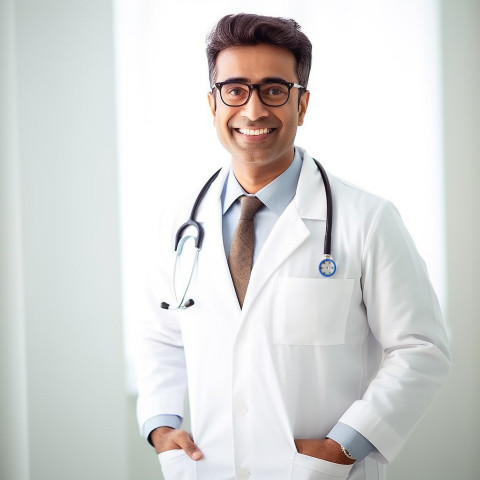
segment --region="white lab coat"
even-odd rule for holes
[[[155,292],[155,314],[145,322],[138,355],[139,392],[138,417],[140,424],[158,414],[184,415],[184,397],[188,381],[192,435],[205,457],[196,463],[179,450],[166,452],[159,456],[166,480],[228,480],[232,479],[279,480],[375,480],[385,478],[385,465],[395,457],[446,377],[450,364],[444,323],[424,265],[395,208],[390,203],[330,175],[334,206],[332,252],[338,268],[333,278],[322,278],[317,271],[323,252],[326,212],[325,190],[319,172],[310,157],[302,150],[304,159],[296,195],[276,223],[253,268],[242,311],[238,306],[222,243],[222,217],[220,196],[227,171],[223,169],[199,208],[198,218],[205,230],[204,244],[188,296],[195,300],[195,306],[183,311],[160,310],[159,301],[172,299],[173,239],[176,230],[187,218],[195,197],[188,198],[169,228],[163,229],[162,266],[153,287]],[[351,426],[373,443],[378,451],[352,467],[334,464],[296,453],[294,438],[323,438],[338,421]]]

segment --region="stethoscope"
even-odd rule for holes
[[[198,259],[198,255],[203,245],[204,231],[202,226],[195,220],[197,211],[207,192],[222,169],[218,169],[208,180],[199,193],[195,201],[190,215],[188,219],[178,230],[175,237],[175,260],[173,278],[173,289],[177,306],[173,306],[165,302],[160,303],[161,308],[173,310],[180,309],[186,309],[195,304],[193,299],[185,300],[193,275]],[[324,277],[332,277],[336,271],[336,265],[331,255],[331,244],[332,226],[333,206],[331,188],[326,172],[320,163],[315,159],[313,159],[321,174],[325,188],[327,208],[327,214],[324,244],[324,253],[323,258],[319,264],[319,273]],[[180,299],[177,297],[176,281],[176,277],[178,262],[183,250],[186,241],[191,238],[195,238],[195,250],[194,257],[184,292]],[[196,235],[182,236],[187,228],[192,228],[196,231]]]

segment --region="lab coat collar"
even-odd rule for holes
[[[303,148],[295,146],[297,152],[299,153],[303,160],[295,196],[293,200],[299,216],[304,219],[325,220],[327,215],[325,188],[319,171],[310,155]],[[222,214],[221,207],[221,196],[228,176],[231,171],[231,166],[229,164],[223,166],[217,178],[208,191],[204,199],[201,203],[197,215],[197,220],[201,222],[204,221],[212,215]],[[211,205],[220,202],[220,213]]]
[[[296,146],[303,158],[303,163],[297,188],[296,194],[294,200],[299,216],[304,219],[322,220],[326,220],[327,213],[325,187],[320,172],[314,162],[312,157],[302,148]]]
[[[230,165],[228,164],[222,166],[219,174],[210,187],[201,203],[197,212],[196,219],[199,222],[203,222],[213,218],[218,219],[218,214],[221,218],[221,197],[224,185],[230,170]],[[201,187],[197,190],[200,191]]]

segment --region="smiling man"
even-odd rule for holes
[[[143,327],[137,357],[139,385],[138,417],[141,430],[158,452],[165,480],[222,480],[239,479],[278,480],[384,480],[385,466],[396,456],[444,380],[449,368],[449,354],[443,321],[425,267],[395,208],[388,202],[330,175],[304,150],[294,144],[297,128],[304,123],[310,95],[307,87],[311,61],[311,44],[294,20],[242,14],[223,17],[208,38],[207,52],[212,90],[207,97],[219,139],[232,158],[229,166],[213,176],[197,198],[188,198],[162,233],[163,248],[158,280],[153,289],[160,295]],[[194,227],[199,254],[184,286],[179,285],[175,273]],[[191,434],[181,428],[187,387],[191,412]],[[161,302],[170,295],[176,303]]]
[[[283,173],[292,162],[294,154],[294,141],[298,125],[302,125],[308,104],[309,93],[304,86],[298,84],[296,60],[292,52],[282,47],[269,44],[261,44],[253,46],[233,46],[221,50],[216,59],[216,73],[213,91],[208,97],[218,135],[223,145],[232,155],[232,164],[237,180],[250,193],[255,193]]]

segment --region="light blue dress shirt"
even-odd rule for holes
[[[293,161],[283,173],[255,194],[264,204],[258,211],[255,217],[255,241],[253,262],[254,264],[266,240],[277,220],[295,195],[303,160],[298,149],[295,149]],[[230,170],[222,192],[223,238],[225,253],[228,258],[233,235],[240,216],[241,207],[239,197],[247,194],[238,182],[232,170]],[[353,428],[345,424],[338,422],[327,436],[342,445],[358,462],[375,450],[375,446]],[[150,433],[158,427],[165,426],[177,429],[181,426],[182,418],[175,415],[158,415],[146,421],[143,426],[143,435],[150,441]]]

